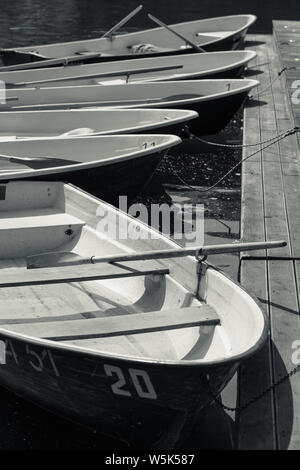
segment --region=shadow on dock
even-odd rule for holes
[[[244,47],[245,49],[258,46],[266,44],[266,42],[265,41],[257,40],[253,40],[247,39],[245,42]]]
[[[257,77],[256,76],[264,73],[263,71],[255,68],[250,68],[245,71],[244,78],[248,78],[252,76],[253,76]]]
[[[268,103],[266,101],[255,98],[254,98],[247,100],[246,106],[249,107],[253,108],[254,107],[258,107],[266,106]]]

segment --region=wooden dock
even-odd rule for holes
[[[292,342],[300,340],[299,302],[300,267],[300,157],[298,135],[294,134],[263,150],[264,145],[244,148],[243,158],[258,150],[257,154],[244,162],[242,170],[242,207],[241,236],[244,241],[250,241],[283,239],[287,241],[287,247],[265,253],[259,252],[241,257],[241,283],[258,297],[270,320],[270,340],[261,351],[241,367],[238,376],[238,406],[242,405],[261,393],[295,368],[292,358],[294,351]],[[259,80],[261,84],[253,94],[255,98],[249,101],[244,111],[244,144],[251,144],[269,139],[300,124],[300,105],[292,104],[292,82],[300,78],[300,22],[275,21],[273,35],[249,35],[246,48],[257,50],[256,63],[252,61],[248,76]],[[237,449],[300,449],[300,374],[296,373],[236,415],[238,441]],[[289,67],[278,77],[283,67]],[[293,45],[298,41],[298,48]]]

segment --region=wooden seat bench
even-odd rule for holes
[[[175,329],[202,326],[214,326],[220,324],[220,318],[211,306],[203,305],[202,306],[179,308],[134,314],[129,314],[81,320],[57,321],[49,322],[1,325],[1,328],[5,328],[15,332],[36,337],[57,341],[65,341],[80,340],[146,333]]]
[[[160,275],[164,275],[169,274],[169,269],[160,265],[156,262],[150,261],[128,261],[116,263],[101,263],[93,265],[89,264],[86,265],[45,268],[25,270],[12,270],[1,275],[0,272],[0,288],[40,285],[89,281],[102,280],[116,278],[122,278],[155,274]]]

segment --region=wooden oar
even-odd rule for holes
[[[7,86],[12,87],[18,87],[34,85],[39,84],[44,84],[56,82],[94,79],[99,78],[107,78],[125,75],[128,79],[130,75],[134,75],[138,74],[155,72],[173,70],[178,69],[182,69],[184,65],[176,65],[172,66],[168,66],[148,68],[144,68],[128,70],[121,71],[82,75],[63,77],[23,82],[6,83]],[[1,79],[1,73],[0,76]]]
[[[38,169],[50,167],[66,166],[67,165],[79,164],[80,162],[76,161],[68,160],[62,158],[58,158],[49,156],[23,157],[19,157],[7,155],[0,154],[0,159],[8,160],[9,162],[14,163],[23,164],[30,167],[34,169]]]
[[[79,62],[91,59],[100,57],[102,55],[101,52],[78,52],[77,55],[63,57],[59,58],[47,59],[31,63],[17,64],[9,66],[4,66],[0,67],[0,71],[8,71],[32,69],[41,68],[47,67],[55,65],[68,65],[71,63],[79,61]],[[124,25],[142,9],[144,5],[140,5],[114,26],[100,37],[100,39],[107,37],[107,35],[112,42],[113,35],[116,31]],[[18,49],[15,50],[18,52]]]
[[[119,22],[109,30],[102,35],[101,38],[105,38],[105,37],[109,36],[109,38],[112,42],[113,35],[115,32],[123,26],[133,17],[143,8],[143,5],[140,5],[135,9]]]
[[[59,135],[59,137],[69,137],[69,136],[73,137],[77,136],[88,135],[92,134],[96,132],[95,129],[89,128],[75,128],[77,129],[72,129],[64,133]]]
[[[21,110],[42,109],[73,109],[105,107],[105,106],[113,108],[126,107],[140,105],[147,108],[147,105],[176,101],[188,100],[197,98],[201,98],[201,95],[193,94],[183,94],[181,95],[173,95],[166,97],[159,98],[131,99],[125,100],[103,101],[70,102],[66,103],[27,104],[25,105],[14,106],[13,109]]]
[[[61,65],[67,66],[71,63],[78,62],[82,62],[86,60],[100,57],[102,54],[98,52],[94,53],[88,53],[80,55],[71,56],[67,56],[59,58],[45,60],[36,62],[20,64],[17,64],[9,66],[4,66],[0,67],[0,72],[24,70],[36,69],[45,68],[50,66]]]
[[[206,51],[195,43],[189,39],[185,37],[179,33],[169,26],[164,23],[163,22],[152,15],[151,14],[147,14],[149,18],[160,26],[166,29],[175,35],[188,44],[194,49],[198,52],[205,53]]]
[[[216,245],[206,246],[198,248],[183,248],[168,250],[161,250],[149,251],[138,253],[128,253],[99,257],[93,256],[84,258],[74,253],[66,252],[52,252],[29,256],[26,260],[28,269],[65,266],[86,264],[107,263],[146,260],[173,258],[188,256],[203,256],[215,254],[239,252],[262,249],[268,249],[286,246],[286,241],[271,241],[267,242],[261,242],[243,243]]]

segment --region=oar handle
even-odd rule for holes
[[[105,38],[105,37],[109,36],[110,40],[112,40],[112,35],[120,28],[124,25],[133,17],[143,8],[143,5],[140,5],[136,8],[124,18],[109,30],[102,35],[101,38]]]
[[[149,18],[160,26],[168,30],[175,35],[188,44],[193,48],[199,52],[203,53],[206,52],[205,50],[189,39],[185,37],[179,33],[169,26],[164,23],[160,20],[154,16],[150,14],[148,14],[148,16]]]
[[[168,250],[160,250],[137,253],[129,253],[113,255],[102,257],[93,256],[86,258],[81,257],[75,253],[69,252],[51,252],[27,257],[27,268],[30,269],[46,267],[54,267],[75,265],[120,262],[148,260],[182,257],[192,255],[197,257],[204,256],[211,254],[240,252],[252,250],[278,248],[286,245],[286,241],[272,241],[270,242],[262,242],[242,243],[206,246],[198,248],[183,248]]]
[[[188,256],[204,256],[212,254],[229,253],[263,249],[268,249],[280,247],[287,245],[285,241],[274,241],[272,242],[264,242],[242,243],[218,245],[205,246],[201,248],[188,248],[168,250],[160,250],[138,253],[132,253],[112,255],[105,257],[98,257],[94,256],[87,258],[78,259],[76,264],[85,264],[89,263],[93,264],[105,262],[120,262],[131,261],[148,260],[172,258]]]

